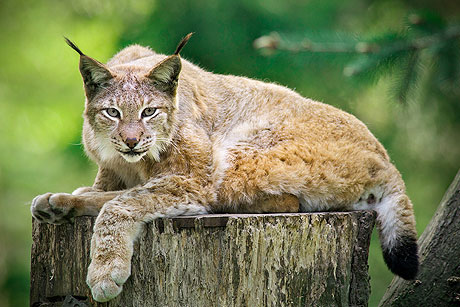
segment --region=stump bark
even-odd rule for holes
[[[367,306],[369,291],[368,265],[367,261],[370,238],[376,215],[371,211],[338,213],[214,215],[160,219],[146,225],[135,246],[132,262],[132,275],[127,281],[121,294],[113,300],[103,304],[94,302],[85,281],[89,260],[90,243],[94,218],[88,217],[77,218],[75,223],[56,226],[33,222],[33,233],[30,306],[245,306]]]
[[[436,212],[429,224],[419,239],[420,269],[416,281],[406,281],[397,277],[393,279],[379,305],[383,307],[390,306],[460,306],[460,170],[444,196]]]

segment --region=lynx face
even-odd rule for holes
[[[147,155],[158,161],[161,153],[170,141],[174,129],[175,115],[177,109],[176,92],[179,74],[181,70],[181,61],[178,53],[185,43],[179,46],[175,54],[166,58],[147,71],[121,65],[109,67],[82,53],[80,49],[68,40],[67,43],[80,54],[80,70],[84,83],[86,98],[85,119],[83,135],[85,147],[90,154],[106,161],[122,156],[127,162],[135,163]]]
[[[147,155],[158,161],[161,152],[170,141],[176,106],[175,96],[171,96],[158,90],[152,89],[150,80],[146,80],[145,85],[133,78],[122,78],[125,79],[118,84],[106,87],[103,93],[88,103],[85,115],[94,131],[94,135],[97,139],[99,156],[104,160],[110,160],[119,155],[127,161],[132,163],[137,162]]]

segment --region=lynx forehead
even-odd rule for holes
[[[189,39],[189,35],[182,40],[174,54],[169,56],[158,54],[147,48],[135,45],[123,49],[105,65],[85,55],[70,40],[68,44],[80,54],[80,69],[83,79],[86,98],[83,131],[83,142],[87,153],[98,165],[99,169],[93,187],[78,188],[73,195],[48,193],[34,198],[31,209],[32,214],[41,221],[60,223],[78,215],[97,215],[91,247],[92,262],[88,269],[87,282],[96,301],[107,301],[118,295],[129,276],[133,242],[144,223],[159,217],[216,212],[256,213],[271,212],[294,212],[372,209],[377,212],[377,224],[385,261],[392,272],[406,279],[414,279],[418,269],[417,242],[412,204],[405,192],[404,182],[383,147],[362,122],[351,115],[328,105],[307,99],[284,87],[241,77],[212,74],[179,57],[179,52]]]

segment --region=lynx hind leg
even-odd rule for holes
[[[299,198],[291,194],[284,193],[280,195],[268,195],[257,201],[253,204],[254,208],[252,208],[258,212],[269,213],[294,213],[299,212]]]
[[[292,175],[292,170],[287,169],[276,155],[260,151],[256,148],[248,149],[246,146],[241,148],[237,147],[229,150],[231,163],[228,163],[218,189],[218,204],[225,204],[223,208],[215,208],[215,212],[256,213],[292,213],[299,212],[300,208],[300,204],[297,195],[298,189],[295,184],[290,184],[289,181],[295,181],[300,182],[301,180]],[[297,166],[291,166],[292,169]]]

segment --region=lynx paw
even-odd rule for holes
[[[91,290],[94,299],[99,302],[105,302],[110,300],[119,295],[122,290],[124,284],[130,275],[130,263],[125,263],[123,260],[119,259],[111,259],[104,263],[101,263],[93,259],[88,269],[87,283]]]
[[[44,222],[54,224],[63,224],[61,223],[72,221],[74,214],[74,207],[70,205],[68,199],[72,195],[64,193],[46,193],[38,196],[33,199],[31,207],[31,212],[34,218],[41,222]]]

